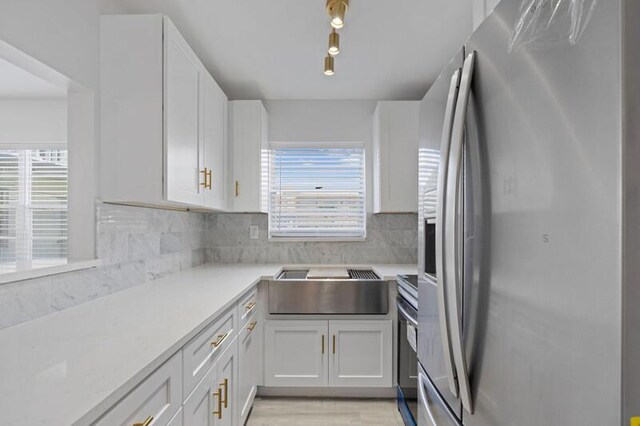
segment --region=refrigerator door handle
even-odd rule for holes
[[[473,413],[473,404],[470,387],[468,371],[462,336],[462,315],[460,309],[460,290],[462,272],[460,258],[458,213],[460,201],[460,191],[462,184],[463,143],[467,110],[475,61],[475,52],[471,52],[465,60],[462,71],[459,94],[454,118],[447,179],[445,220],[447,224],[445,231],[445,275],[452,278],[451,285],[447,285],[447,299],[450,310],[450,328],[452,348],[458,382],[460,398],[464,407],[469,413]]]
[[[446,182],[454,115],[457,101],[461,70],[459,69],[452,75],[445,112],[441,150],[441,158],[438,176],[438,183],[436,209],[436,247],[437,288],[440,332],[443,346],[445,369],[447,376],[450,391],[454,396],[458,397],[458,386],[456,378],[455,364],[452,350],[448,319],[449,314],[447,309],[446,290],[448,278],[445,269],[444,251],[446,195],[447,186]]]

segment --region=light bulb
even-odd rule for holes
[[[334,75],[334,60],[333,56],[329,55],[325,57],[324,62],[324,74],[330,76]]]
[[[340,53],[339,46],[339,35],[334,29],[329,36],[329,38],[328,53],[333,56],[334,56]]]
[[[348,0],[327,0],[327,10],[331,18],[331,26],[334,28],[339,29],[343,27],[346,13],[348,8]]]

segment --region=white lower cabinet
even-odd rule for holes
[[[237,408],[236,399],[237,391],[236,387],[238,375],[238,349],[237,340],[235,340],[223,355],[217,363],[217,372],[218,384],[222,394],[221,410],[220,414],[216,416],[216,425],[223,426],[235,426],[237,417]]]
[[[238,416],[239,420],[238,425],[244,425],[251,409],[257,390],[258,382],[260,355],[260,341],[261,323],[255,317],[251,318],[240,332],[238,339],[239,353],[238,363],[240,367],[238,373],[238,397],[237,402]]]
[[[391,387],[393,374],[392,359],[392,320],[303,321],[293,320],[267,321],[265,328],[265,385],[277,387]]]
[[[329,332],[332,342],[332,347],[329,365],[329,386],[336,387],[392,387],[392,324],[390,320],[374,321],[350,321],[329,321]]]
[[[222,411],[222,390],[219,385],[219,381],[217,375],[217,369],[214,365],[185,401],[183,405],[183,424],[191,426],[213,426],[215,422],[214,418],[218,416]]]
[[[285,320],[281,321],[267,321],[265,329],[265,386],[297,387],[302,386],[318,387],[327,386],[328,382],[327,367],[328,363],[327,350],[327,338],[328,330],[327,321],[310,321]]]
[[[192,426],[235,426],[235,386],[237,375],[237,341],[233,341],[216,363],[208,372],[185,401],[183,405],[183,420],[185,425]]]
[[[174,419],[170,420],[167,426],[183,426],[183,422],[182,407],[178,412],[173,418]]]
[[[167,426],[180,409],[182,398],[182,352],[178,352],[142,382],[94,424],[101,426],[130,426],[136,424],[151,424],[155,426]]]

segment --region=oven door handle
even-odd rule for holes
[[[404,318],[415,327],[418,328],[418,322],[416,318],[414,318],[402,304],[402,303],[399,299],[396,304],[397,304],[397,307],[398,311],[402,316]]]

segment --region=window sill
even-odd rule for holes
[[[54,275],[80,270],[94,268],[100,265],[100,260],[96,259],[95,260],[77,261],[73,261],[69,263],[58,265],[32,269],[4,273],[0,274],[0,285],[3,284]]]
[[[310,243],[319,242],[317,243],[326,242],[333,242],[337,243],[344,242],[362,242],[366,241],[366,237],[347,237],[343,238],[331,237],[316,238],[308,237],[269,237],[267,242],[271,242],[288,243],[286,242],[296,243],[303,242]]]

